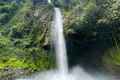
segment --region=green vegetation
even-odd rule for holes
[[[0,78],[3,76],[8,75],[8,73],[5,73],[6,68],[8,71],[11,70],[11,74],[15,75],[14,71],[18,69],[19,70],[28,70],[30,72],[39,71],[49,69],[55,66],[53,54],[47,50],[44,49],[44,46],[46,42],[47,37],[46,33],[48,30],[49,29],[41,30],[46,24],[46,29],[48,25],[47,23],[49,22],[43,23],[39,19],[41,16],[41,15],[38,17],[34,16],[35,10],[33,6],[32,5],[31,1],[27,0],[22,0],[19,5],[17,3],[11,2],[6,2],[0,3],[0,41],[0,73],[4,73],[2,74],[0,74]],[[46,18],[42,21],[46,21],[47,15]],[[43,7],[44,10],[47,7]],[[37,10],[41,10],[43,8],[41,8]],[[43,10],[42,16],[44,13],[45,13]],[[48,21],[50,19],[49,17]]]
[[[53,0],[52,1],[54,2],[55,6],[59,6],[61,9],[63,13],[64,17],[64,28],[67,41],[68,49],[68,53],[70,66],[75,64],[84,63],[89,64],[93,64],[92,66],[100,65],[109,71],[114,72],[119,72],[120,70],[119,65],[120,67],[120,47],[119,49],[120,41],[120,5],[119,7],[120,1],[118,0],[101,0],[99,3],[99,0],[73,0],[69,1],[69,5],[62,0],[58,0],[58,3]],[[2,76],[6,76],[9,74],[2,75],[1,73],[4,73],[6,69],[8,70],[12,70],[13,72],[18,69],[19,70],[25,70],[29,72],[39,71],[49,69],[55,67],[55,60],[54,55],[50,48],[50,27],[52,22],[53,16],[53,5],[39,6],[32,5],[32,1],[28,0],[19,0],[19,4],[11,0],[12,1],[6,1],[0,2],[0,79]],[[82,62],[77,62],[79,61],[84,61]]]
[[[77,0],[76,1],[74,4],[74,6],[71,6],[70,9],[65,9],[64,13],[65,17],[65,24],[64,22],[65,27],[65,31],[67,35],[68,43],[70,44],[67,44],[71,47],[70,50],[72,50],[67,52],[70,54],[68,54],[70,58],[69,59],[69,63],[70,61],[72,66],[73,65],[78,61],[84,61],[80,63],[82,64],[80,65],[85,65],[85,64],[91,67],[92,66],[99,66],[101,70],[101,66],[105,68],[104,69],[108,70],[108,71],[116,73],[117,71],[119,74],[120,70],[119,66],[120,62],[120,59],[119,61],[120,55],[119,49],[120,41],[120,11],[119,1],[117,0],[110,0],[98,1],[90,0],[83,2],[85,3],[81,5],[77,5],[82,3]],[[77,63],[78,65],[79,63],[79,62]],[[107,50],[110,49],[109,51]],[[83,58],[81,59],[78,58]]]
[[[110,51],[109,49],[103,58],[103,64],[106,68],[106,70],[112,72],[114,74],[119,74],[120,70],[119,68],[120,64],[120,49],[110,49]]]
[[[0,3],[0,15],[1,13],[0,18],[0,25],[3,25],[7,23],[8,21],[9,23],[9,21],[16,12],[16,11],[18,8],[18,6],[14,3]]]

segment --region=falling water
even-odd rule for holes
[[[109,77],[109,79],[104,76],[100,75],[97,76],[97,75],[93,77],[87,73],[81,68],[80,67],[76,67],[70,71],[68,72],[67,54],[65,42],[63,28],[63,18],[61,12],[61,10],[59,8],[55,7],[54,10],[55,11],[54,14],[54,20],[53,24],[51,28],[51,38],[55,49],[56,57],[57,66],[57,70],[53,70],[45,72],[42,72],[38,74],[36,74],[28,78],[16,79],[17,80],[112,80],[114,79],[110,79]],[[49,3],[51,3],[51,0],[48,0]]]
[[[48,0],[48,3],[51,4],[51,0]]]
[[[61,73],[67,73],[68,71],[68,66],[67,59],[66,48],[64,36],[63,31],[63,21],[61,12],[59,8],[54,8],[55,13],[54,14],[54,23],[52,24],[54,24],[51,29],[52,35],[51,34],[53,42],[56,54],[56,57],[58,69]]]

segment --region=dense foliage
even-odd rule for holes
[[[68,49],[70,50],[68,56],[69,54],[69,61],[71,65],[80,64],[85,67],[91,67],[95,68],[96,67],[100,67],[101,69],[101,66],[108,70],[108,71],[115,72],[115,73],[118,72],[119,74],[119,67],[120,63],[119,59],[120,51],[119,52],[120,34],[120,8],[119,3],[120,1],[116,0],[101,0],[103,1],[95,0],[88,0],[82,1],[75,0],[74,6],[71,6],[69,11],[69,9],[68,9],[64,11],[65,19],[65,29],[68,36],[67,35],[68,43]],[[77,61],[82,61],[80,62]]]
[[[12,69],[12,71],[16,70],[17,69],[22,70],[26,69],[25,70],[31,71],[30,72],[38,70],[45,70],[50,68],[54,66],[54,59],[52,56],[51,52],[47,52],[50,50],[45,50],[44,47],[46,44],[48,40],[46,36],[47,36],[46,32],[48,31],[47,26],[50,24],[45,21],[47,21],[46,18],[47,18],[50,22],[51,17],[48,19],[48,13],[44,16],[44,14],[45,12],[49,10],[45,7],[36,9],[32,6],[32,3],[28,0],[21,0],[19,4],[16,3],[12,1],[10,2],[4,1],[6,2],[0,3],[0,42],[0,70]],[[39,11],[37,10],[41,10],[41,15],[35,16],[35,11]],[[42,30],[43,26],[47,28]],[[44,11],[42,10],[46,8],[46,11]],[[41,17],[42,14],[44,17]],[[39,19],[44,18],[41,20]],[[1,73],[0,75],[1,77]]]
[[[8,0],[4,1],[4,0],[0,2],[0,77],[5,76],[1,74],[7,69],[7,70],[11,70],[11,68],[13,72],[16,70],[27,70],[31,72],[40,70],[44,70],[49,69],[55,67],[55,61],[53,51],[49,48],[51,48],[50,43],[50,27],[52,23],[53,15],[53,7],[55,6],[60,7],[63,13],[64,17],[64,28],[67,41],[66,40],[67,44],[68,52],[70,66],[73,65],[80,64],[80,65],[89,67],[91,65],[96,67],[101,66],[108,70],[108,71],[115,72],[119,72],[120,68],[119,69],[120,63],[120,51],[119,47],[120,41],[120,5],[120,1],[118,0],[68,0],[62,1],[64,0],[57,0],[59,1],[52,0],[53,4],[51,5],[33,5],[32,0]],[[9,75],[7,74],[5,73],[5,75]]]

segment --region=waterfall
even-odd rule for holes
[[[94,77],[90,75],[86,72],[80,67],[76,67],[70,71],[68,70],[67,55],[66,47],[65,42],[63,27],[63,19],[61,11],[59,8],[55,7],[54,10],[54,18],[53,25],[51,27],[51,39],[54,46],[55,51],[56,55],[57,70],[52,70],[44,72],[39,73],[34,75],[27,78],[15,79],[18,80],[115,80],[110,78],[109,79],[105,77],[106,76],[100,74],[100,75],[97,76],[97,75]],[[49,4],[51,4],[51,0],[48,0]]]
[[[51,4],[51,0],[48,0],[48,3]]]
[[[67,55],[66,52],[67,52],[66,49],[65,41],[63,31],[63,20],[61,12],[59,8],[54,8],[55,13],[54,14],[54,22],[52,27],[51,28],[51,35],[55,50],[56,54],[57,65],[59,72],[63,73],[67,73],[68,71]]]

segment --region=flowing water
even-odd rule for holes
[[[68,70],[67,56],[66,52],[66,48],[64,36],[63,31],[63,21],[61,12],[59,8],[54,8],[55,13],[54,16],[54,23],[52,24],[54,24],[52,28],[51,29],[52,39],[54,46],[56,54],[56,57],[58,69],[60,73],[64,73],[67,74]]]
[[[56,55],[57,68],[58,69],[49,71],[38,73],[40,74],[36,74],[28,78],[20,79],[15,79],[18,80],[110,80],[112,79],[108,79],[101,75],[97,76],[94,76],[94,77],[85,72],[82,68],[78,67],[75,68],[71,70],[68,69],[67,56],[67,54],[65,42],[63,30],[63,21],[61,12],[59,8],[54,8],[54,22],[52,27],[51,28],[51,38],[55,49]]]

